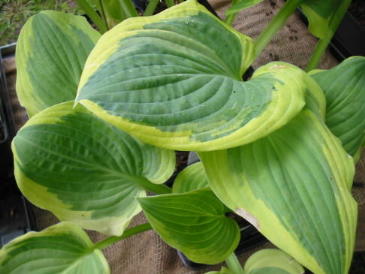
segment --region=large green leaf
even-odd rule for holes
[[[234,250],[238,244],[240,236],[239,227],[235,221],[225,216],[227,209],[209,189],[202,189],[196,191],[180,194],[170,194],[144,198],[139,198],[140,203],[147,218],[153,228],[167,244],[183,252],[190,259],[198,263],[213,264],[221,262],[227,258]]]
[[[302,0],[301,8],[304,13],[308,19],[309,23],[309,31],[314,35],[319,38],[323,38],[329,35],[333,36],[331,35],[336,31],[337,25],[333,23],[339,19],[335,17],[343,16],[351,0]]]
[[[40,207],[51,211],[60,219],[74,222],[87,229],[92,229],[108,234],[120,235],[133,217],[142,210],[135,198],[145,196],[145,188],[162,187],[154,184],[161,184],[172,175],[175,165],[175,157],[173,152],[160,149],[143,144],[129,135],[97,118],[81,106],[73,109],[73,102],[66,102],[49,108],[32,117],[18,133],[13,142],[13,151],[15,158],[15,174],[18,185],[25,196],[33,203]]]
[[[176,193],[183,193],[208,187],[208,179],[204,170],[204,168],[201,162],[196,162],[198,163],[191,164],[178,174],[173,184],[173,192]]]
[[[224,24],[194,0],[190,0],[151,17],[126,20],[104,35],[99,41],[87,60],[80,84],[76,101],[82,104],[97,115],[147,143],[170,149],[203,151],[227,148],[250,142],[266,135],[284,125],[300,111],[304,104],[304,90],[303,71],[286,63],[273,63],[259,69],[249,82],[240,81],[242,74],[251,62],[253,50],[252,40]]]
[[[277,246],[292,256],[299,262],[315,273],[327,273],[336,274],[347,273],[352,257],[357,216],[357,206],[350,192],[354,171],[354,164],[352,158],[345,151],[338,140],[317,116],[308,110],[304,110],[286,126],[276,131],[267,137],[250,144],[232,149],[212,152],[203,152],[199,154],[208,176],[210,187],[223,202],[238,214],[250,221],[258,230]]]
[[[326,123],[330,129],[342,142],[344,147],[348,153],[357,159],[364,143],[365,133],[365,57],[352,57],[347,59],[337,66],[327,71],[315,71],[310,74],[320,86],[325,94],[327,103],[326,112]]]
[[[246,262],[243,270],[243,274],[304,274],[305,272],[304,268],[300,265],[292,258],[280,250],[276,249],[264,249],[256,252],[252,255],[249,258]],[[237,274],[233,270],[222,267],[221,271],[213,271],[205,274]]]
[[[22,236],[17,238],[6,245],[0,250],[0,273],[13,274],[21,274],[26,273],[33,274],[50,273],[55,274],[60,273],[74,273],[103,274],[110,273],[108,263],[100,250],[94,250],[92,243],[85,232],[77,226],[69,223],[61,223],[50,227],[40,232],[30,232]]]
[[[26,109],[29,115],[31,116],[48,107],[58,103],[73,100],[76,95],[77,88],[83,67],[87,57],[100,36],[87,22],[84,17],[53,11],[43,11],[38,14],[31,17],[26,23],[22,29],[18,39],[16,51],[17,77],[16,87],[18,96],[21,103]]]

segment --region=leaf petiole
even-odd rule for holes
[[[151,0],[147,2],[149,3],[148,4],[145,10],[143,15],[145,16],[149,16],[153,15],[157,6],[159,2],[159,0]]]
[[[232,25],[234,20],[235,20],[236,14],[237,16],[238,11],[235,13],[230,14],[225,18],[225,22],[230,25]],[[232,0],[232,6],[236,4],[238,0]]]
[[[77,5],[85,12],[94,23],[97,27],[102,34],[108,30],[106,23],[103,20],[89,3],[85,0],[76,0]]]
[[[115,236],[109,237],[105,239],[94,244],[94,247],[93,245],[92,250],[99,249],[103,249],[119,241],[132,236],[136,234],[144,232],[153,228],[151,226],[149,223],[145,223],[126,230],[124,232],[121,236]]]
[[[226,264],[231,271],[236,274],[244,274],[244,271],[238,259],[234,253],[234,252],[225,260]]]

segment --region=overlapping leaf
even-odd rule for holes
[[[93,245],[85,232],[77,226],[69,223],[61,223],[50,227],[40,232],[30,232],[12,241],[0,250],[0,273],[14,274],[19,273],[30,273],[34,274],[41,273],[74,273],[103,274],[110,273],[108,263],[100,250],[93,250]]]
[[[276,131],[267,137],[247,145],[232,149],[213,152],[201,152],[200,157],[205,167],[211,188],[221,200],[238,214],[250,221],[255,227],[273,243],[295,258],[299,262],[315,273],[347,273],[350,265],[353,249],[357,215],[357,208],[350,192],[354,171],[354,164],[351,158],[342,147],[338,139],[334,136],[317,116],[306,109],[286,126]]]
[[[173,187],[173,192],[176,193],[183,193],[192,191],[208,187],[208,179],[204,170],[204,168],[201,162],[197,162],[185,168],[184,170],[179,173],[174,182]]]
[[[145,195],[145,186],[162,183],[171,176],[175,165],[175,156],[173,152],[160,149],[143,144],[129,135],[97,118],[82,107],[72,108],[74,102],[66,102],[49,108],[34,116],[18,133],[13,142],[13,151],[15,158],[15,174],[18,185],[25,196],[33,203],[40,207],[51,211],[60,219],[74,222],[87,229],[92,229],[108,234],[121,234],[133,216],[142,211],[136,199]]]
[[[252,254],[246,262],[243,270],[243,274],[304,274],[304,270],[302,266],[298,264],[295,260],[280,250],[276,249],[264,249]],[[213,271],[205,274],[238,274],[233,271],[224,267],[219,271]]]
[[[240,236],[238,225],[234,220],[225,216],[227,209],[208,188],[195,191],[181,194],[170,194],[144,198],[139,198],[140,203],[147,218],[153,228],[167,244],[181,251],[190,259],[199,263],[214,264],[224,261],[233,251],[237,247]]]
[[[301,110],[304,104],[304,91],[303,72],[297,68],[288,64],[280,63],[270,64],[259,69],[250,81],[242,82],[240,77],[252,60],[253,45],[251,39],[237,32],[217,19],[195,1],[189,0],[148,19],[134,18],[123,22],[104,35],[99,41],[89,57],[82,76],[76,101],[82,104],[97,115],[147,143],[166,148],[178,150],[197,150],[201,151],[227,148],[250,142],[266,135],[284,125]]]
[[[276,249],[263,249],[253,254],[246,262],[244,268],[245,273],[250,274],[303,274],[305,272],[302,266],[298,264],[295,260],[280,250]]]
[[[16,61],[18,73],[16,87],[18,96],[21,103],[26,109],[29,115],[31,116],[48,107],[56,104],[75,99],[77,88],[83,67],[87,57],[100,36],[87,22],[84,17],[53,11],[43,11],[38,14],[30,18],[24,26],[19,36],[16,51]]]
[[[326,112],[326,123],[332,132],[341,140],[344,147],[348,153],[357,159],[364,143],[365,131],[365,57],[353,57],[347,59],[337,66],[327,71],[321,71],[313,72],[312,76],[325,93],[327,103]]]

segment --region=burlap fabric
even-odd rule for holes
[[[132,237],[108,247],[103,251],[111,267],[112,273],[119,274],[141,274],[145,273],[156,274],[203,273],[211,269],[217,269],[217,266],[204,269],[200,271],[192,271],[183,265],[177,255],[176,251],[168,246],[151,230]],[[308,33],[298,15],[294,15],[289,20],[287,24],[277,35],[254,64],[254,68],[271,61],[279,60],[288,62],[304,68],[317,40]],[[235,28],[243,33],[255,38],[266,25],[272,17],[283,4],[281,0],[270,0],[241,12],[237,17],[234,24]],[[365,250],[365,241],[364,237],[365,227],[365,195],[364,191],[365,175],[365,154],[358,166],[358,171],[355,180],[354,195],[359,203],[359,227],[357,243],[357,250]],[[34,207],[35,218],[38,229],[42,229],[57,222],[56,218],[50,213]],[[14,85],[10,85],[14,107],[17,111],[15,117],[19,128],[26,118],[24,111],[19,106],[16,99]],[[230,0],[210,0],[211,4],[220,16],[223,17],[224,11],[230,4]],[[321,68],[329,68],[337,64],[336,60],[327,52],[321,63]],[[147,222],[141,213],[132,221],[131,226]],[[250,252],[241,255],[239,260],[244,261],[251,253],[260,248],[270,247],[268,243]],[[88,232],[94,241],[102,240],[104,236],[95,232]],[[15,73],[9,73],[9,80],[15,80]]]

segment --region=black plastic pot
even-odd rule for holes
[[[340,60],[344,59],[351,56],[365,56],[365,24],[359,22],[355,16],[349,10],[345,15],[343,20],[335,35],[332,40],[331,45],[332,53]],[[365,2],[363,2],[364,7],[365,6]]]
[[[7,83],[7,79],[4,66],[3,65],[4,58],[14,55],[15,51],[15,44],[11,44],[11,45],[0,47],[0,168],[0,247],[15,238],[33,229],[30,207],[29,209],[29,205],[19,191],[15,182],[13,171],[13,159],[11,149],[11,142],[15,134],[16,129],[14,117],[11,105],[10,95]]]

